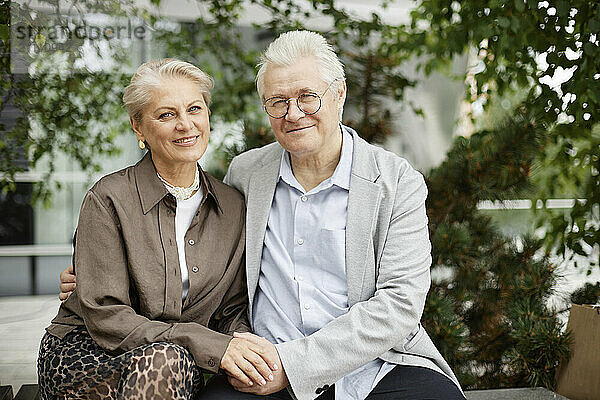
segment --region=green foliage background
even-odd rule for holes
[[[178,57],[198,65],[215,78],[211,120],[227,123],[243,122],[244,142],[219,147],[220,160],[211,172],[222,177],[232,156],[246,149],[259,146],[273,140],[254,88],[254,69],[260,50],[282,31],[309,27],[313,18],[326,18],[331,26],[323,33],[337,50],[347,68],[348,92],[346,123],[357,129],[368,141],[379,142],[392,135],[390,98],[423,113],[406,98],[406,89],[419,83],[402,73],[405,63],[417,61],[421,73],[449,72],[453,59],[467,56],[470,68],[456,77],[465,83],[465,103],[483,105],[484,113],[468,115],[476,131],[470,138],[457,138],[444,163],[426,174],[430,191],[428,206],[434,262],[432,269],[447,277],[434,283],[426,304],[424,324],[464,385],[469,388],[510,387],[527,385],[552,387],[556,364],[568,355],[569,335],[563,332],[558,310],[547,307],[547,298],[554,292],[557,275],[549,256],[553,252],[590,256],[600,241],[600,129],[597,120],[600,107],[600,4],[593,0],[559,0],[537,1],[511,0],[418,0],[407,25],[387,25],[382,17],[391,1],[382,1],[383,13],[357,20],[333,0],[195,0],[209,11],[192,22],[171,24],[159,15],[160,0],[153,0],[149,9],[137,9],[132,1],[79,1],[51,14],[35,13],[26,5],[0,0],[1,92],[0,111],[16,106],[23,114],[13,129],[2,128],[0,139],[0,189],[14,190],[15,174],[28,167],[18,163],[18,154],[25,152],[33,169],[44,162],[50,178],[58,153],[73,157],[85,171],[99,171],[101,157],[116,153],[115,138],[127,130],[127,120],[118,100],[127,81],[122,66],[128,62],[127,49],[116,44],[110,49],[116,62],[99,74],[77,66],[83,56],[82,47],[73,46],[72,51],[28,54],[31,73],[20,76],[11,75],[9,23],[45,24],[50,17],[60,22],[65,11],[85,19],[88,12],[143,19],[153,32],[153,43],[165,56]],[[539,223],[548,229],[543,239],[524,237],[515,241],[502,236],[489,218],[476,210],[480,200],[501,200],[527,197],[534,200],[561,197],[584,199],[568,213],[554,214],[548,209],[539,210]],[[248,5],[257,6],[269,15],[269,21],[261,26],[241,27],[241,16]],[[548,86],[549,78],[568,68],[573,77],[555,87]],[[49,201],[52,188],[45,179],[37,183],[37,197]],[[590,285],[574,295],[573,300],[593,298],[596,288]],[[506,100],[511,106],[500,115],[496,112]],[[42,34],[35,36],[32,46],[46,41]],[[248,36],[263,38],[257,46]],[[55,8],[55,1],[42,1]]]

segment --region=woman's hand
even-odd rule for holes
[[[269,365],[276,366],[280,364],[281,368],[272,368],[274,379],[273,379],[265,385],[259,386],[248,386],[245,381],[241,381],[230,375],[227,378],[232,387],[238,391],[260,395],[268,395],[280,391],[290,384],[280,360],[276,347],[266,339],[248,332],[245,333],[234,333],[234,338],[238,338],[245,339],[255,344],[264,346],[270,354],[268,359],[277,359],[276,365],[269,361]]]
[[[62,301],[66,300],[76,288],[76,277],[74,274],[73,266],[71,265],[60,273],[60,288],[59,299]]]
[[[276,351],[274,356],[270,350],[265,344],[254,342],[238,337],[234,337],[230,342],[221,361],[221,368],[230,376],[250,386],[256,383],[261,386],[265,385],[269,381],[273,381],[273,376],[272,372],[278,369],[277,363],[278,357]]]

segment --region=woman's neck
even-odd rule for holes
[[[171,185],[177,187],[190,187],[194,182],[197,169],[198,168],[197,163],[188,163],[166,166],[155,162],[156,169],[161,178]]]

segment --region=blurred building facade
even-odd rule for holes
[[[17,192],[0,195],[0,296],[35,294],[51,294],[57,292],[59,272],[71,263],[72,240],[84,194],[100,176],[135,163],[144,153],[138,149],[134,134],[125,132],[117,140],[122,151],[119,155],[102,160],[103,172],[92,175],[80,170],[76,162],[66,157],[58,157],[52,180],[60,183],[60,188],[54,191],[51,205],[47,207],[39,202],[31,206],[32,183],[45,177],[43,164],[35,170],[29,170],[17,176]],[[410,108],[397,105],[393,121],[397,133],[384,143],[384,147],[408,159],[415,167],[424,172],[441,162],[451,142],[462,96],[462,83],[437,75],[426,79],[417,87],[410,90],[407,96],[413,103],[425,110],[425,119],[415,115]],[[176,23],[193,21],[205,11],[196,2],[184,0],[168,0],[161,3],[160,14]],[[133,40],[129,45],[128,54],[132,67],[152,58],[165,57],[164,50],[147,38],[143,40]],[[258,43],[262,40],[251,27],[252,23],[260,23],[268,17],[262,9],[249,5],[247,11],[242,20],[248,27],[247,31],[253,33],[246,39]],[[392,4],[383,14],[393,22],[407,22],[412,1],[399,1]],[[339,3],[359,17],[365,17],[378,8],[358,0],[344,0]],[[2,123],[9,129],[18,112],[16,108],[8,106],[1,114]],[[15,54],[13,58],[15,74],[26,74],[29,66]],[[214,124],[211,140],[219,140],[221,130],[229,128]],[[40,12],[52,12],[44,3],[31,2],[32,6]],[[314,20],[310,23],[316,28],[326,28],[327,21]],[[96,15],[99,24],[107,24],[106,16]],[[458,61],[456,68],[465,68],[465,62]],[[23,153],[20,158],[24,166],[28,163]]]

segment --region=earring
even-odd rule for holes
[[[145,147],[145,142],[141,140],[139,140],[138,143],[139,148],[143,150],[144,148],[145,150],[146,145]]]

